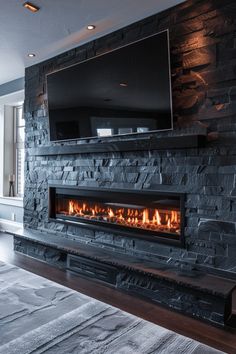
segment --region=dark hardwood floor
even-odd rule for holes
[[[44,277],[82,293],[121,309],[135,315],[181,334],[194,339],[230,354],[236,353],[236,330],[230,329],[225,330],[211,326],[195,319],[190,318],[176,312],[171,311],[138,298],[136,298],[118,290],[105,286],[100,283],[93,281],[84,278],[48,265],[47,264],[25,256],[13,251],[13,241],[11,236],[0,232],[0,260],[17,266],[36,274]]]

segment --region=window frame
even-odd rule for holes
[[[22,162],[23,168],[23,172],[21,184],[23,185],[23,189],[22,194],[19,190],[19,177],[20,179],[18,168],[19,157],[18,156],[19,152],[23,150],[23,154],[24,156],[25,144],[25,125],[24,116],[23,111],[24,113],[24,108],[23,104],[19,104],[21,105],[17,105],[13,106],[13,118],[14,122],[13,123],[14,128],[13,135],[14,137],[13,154],[14,171],[15,177],[15,186],[14,184],[15,190],[15,197],[23,198],[24,192],[24,157],[23,160],[23,164]],[[18,139],[18,129],[22,129],[20,128],[24,128],[24,134],[23,141],[17,141]],[[21,120],[23,121],[23,125],[18,125],[17,121],[18,119],[18,113],[19,109],[21,110],[21,114],[22,114]]]
[[[13,145],[14,140],[13,131],[12,127],[12,132],[11,145],[6,142],[5,132],[9,125],[7,118],[9,118],[5,116],[5,111],[6,107],[11,107],[22,104],[24,101],[24,90],[20,90],[1,96],[0,97],[0,204],[4,205],[5,204],[19,207],[23,207],[23,198],[15,197],[8,197],[9,189],[9,184],[8,177],[9,173],[13,173],[13,169],[5,171],[5,162],[8,158],[8,156],[11,152],[12,159],[13,160]],[[13,124],[13,112],[12,114],[12,126]],[[12,162],[12,168],[13,167],[13,161]]]

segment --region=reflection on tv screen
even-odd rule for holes
[[[113,130],[109,128],[97,128],[97,136],[99,137],[112,136],[113,134]]]
[[[92,137],[101,137],[139,133],[146,133],[152,131],[172,129],[172,114],[170,74],[169,42],[168,31],[163,31],[101,55],[99,55],[72,66],[47,75],[47,87],[49,114],[50,140],[61,140]]]

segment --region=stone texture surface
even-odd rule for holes
[[[180,335],[131,315],[115,308],[42,278],[10,265],[0,263],[0,354],[56,353],[105,354],[115,354],[130,353],[141,354],[161,353],[166,354],[171,353],[192,354],[197,353],[206,354],[223,353],[191,339]]]
[[[92,242],[112,248],[121,247],[127,254],[136,252],[145,259],[149,257],[163,257],[167,262],[212,268],[236,273],[236,233],[231,231],[236,219],[236,125],[235,121],[236,107],[236,36],[236,22],[235,17],[236,5],[234,0],[196,0],[186,2],[164,12],[138,22],[116,32],[26,69],[25,79],[26,157],[25,167],[26,177],[24,207],[24,222],[27,227],[38,229],[61,232],[62,236],[83,238],[85,242]],[[32,156],[31,151],[41,146],[58,145],[49,141],[47,107],[46,74],[128,43],[166,28],[170,29],[170,43],[172,70],[173,104],[175,120],[175,132],[157,133],[156,136],[182,135],[188,133],[201,133],[207,130],[211,139],[205,148],[158,151],[97,153],[66,156]],[[82,230],[48,222],[47,200],[48,196],[48,181],[61,184],[94,187],[167,190],[186,193],[186,249],[159,245],[149,242],[145,244],[137,240],[131,240],[122,236]],[[207,230],[201,227],[206,220],[213,220],[207,224]],[[78,141],[65,143],[69,144],[82,143]],[[86,144],[93,143],[87,139]]]
[[[236,283],[233,281],[191,269],[191,267],[183,265],[177,267],[171,263],[167,264],[162,259],[152,258],[144,260],[134,255],[127,255],[122,252],[122,248],[117,247],[114,252],[109,249],[102,246],[94,246],[79,242],[78,240],[71,240],[46,233],[20,229],[14,236],[14,250],[30,256],[90,278],[95,279],[114,287],[145,298],[161,305],[205,321],[217,326],[228,326],[228,320],[232,313],[232,292],[236,288]]]

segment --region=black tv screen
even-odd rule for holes
[[[169,130],[173,127],[169,48],[169,41],[168,30],[153,35],[85,61],[56,72],[47,75],[47,85],[50,133],[50,140],[54,141],[93,137],[105,137],[117,135],[136,134],[145,133],[162,130]]]

